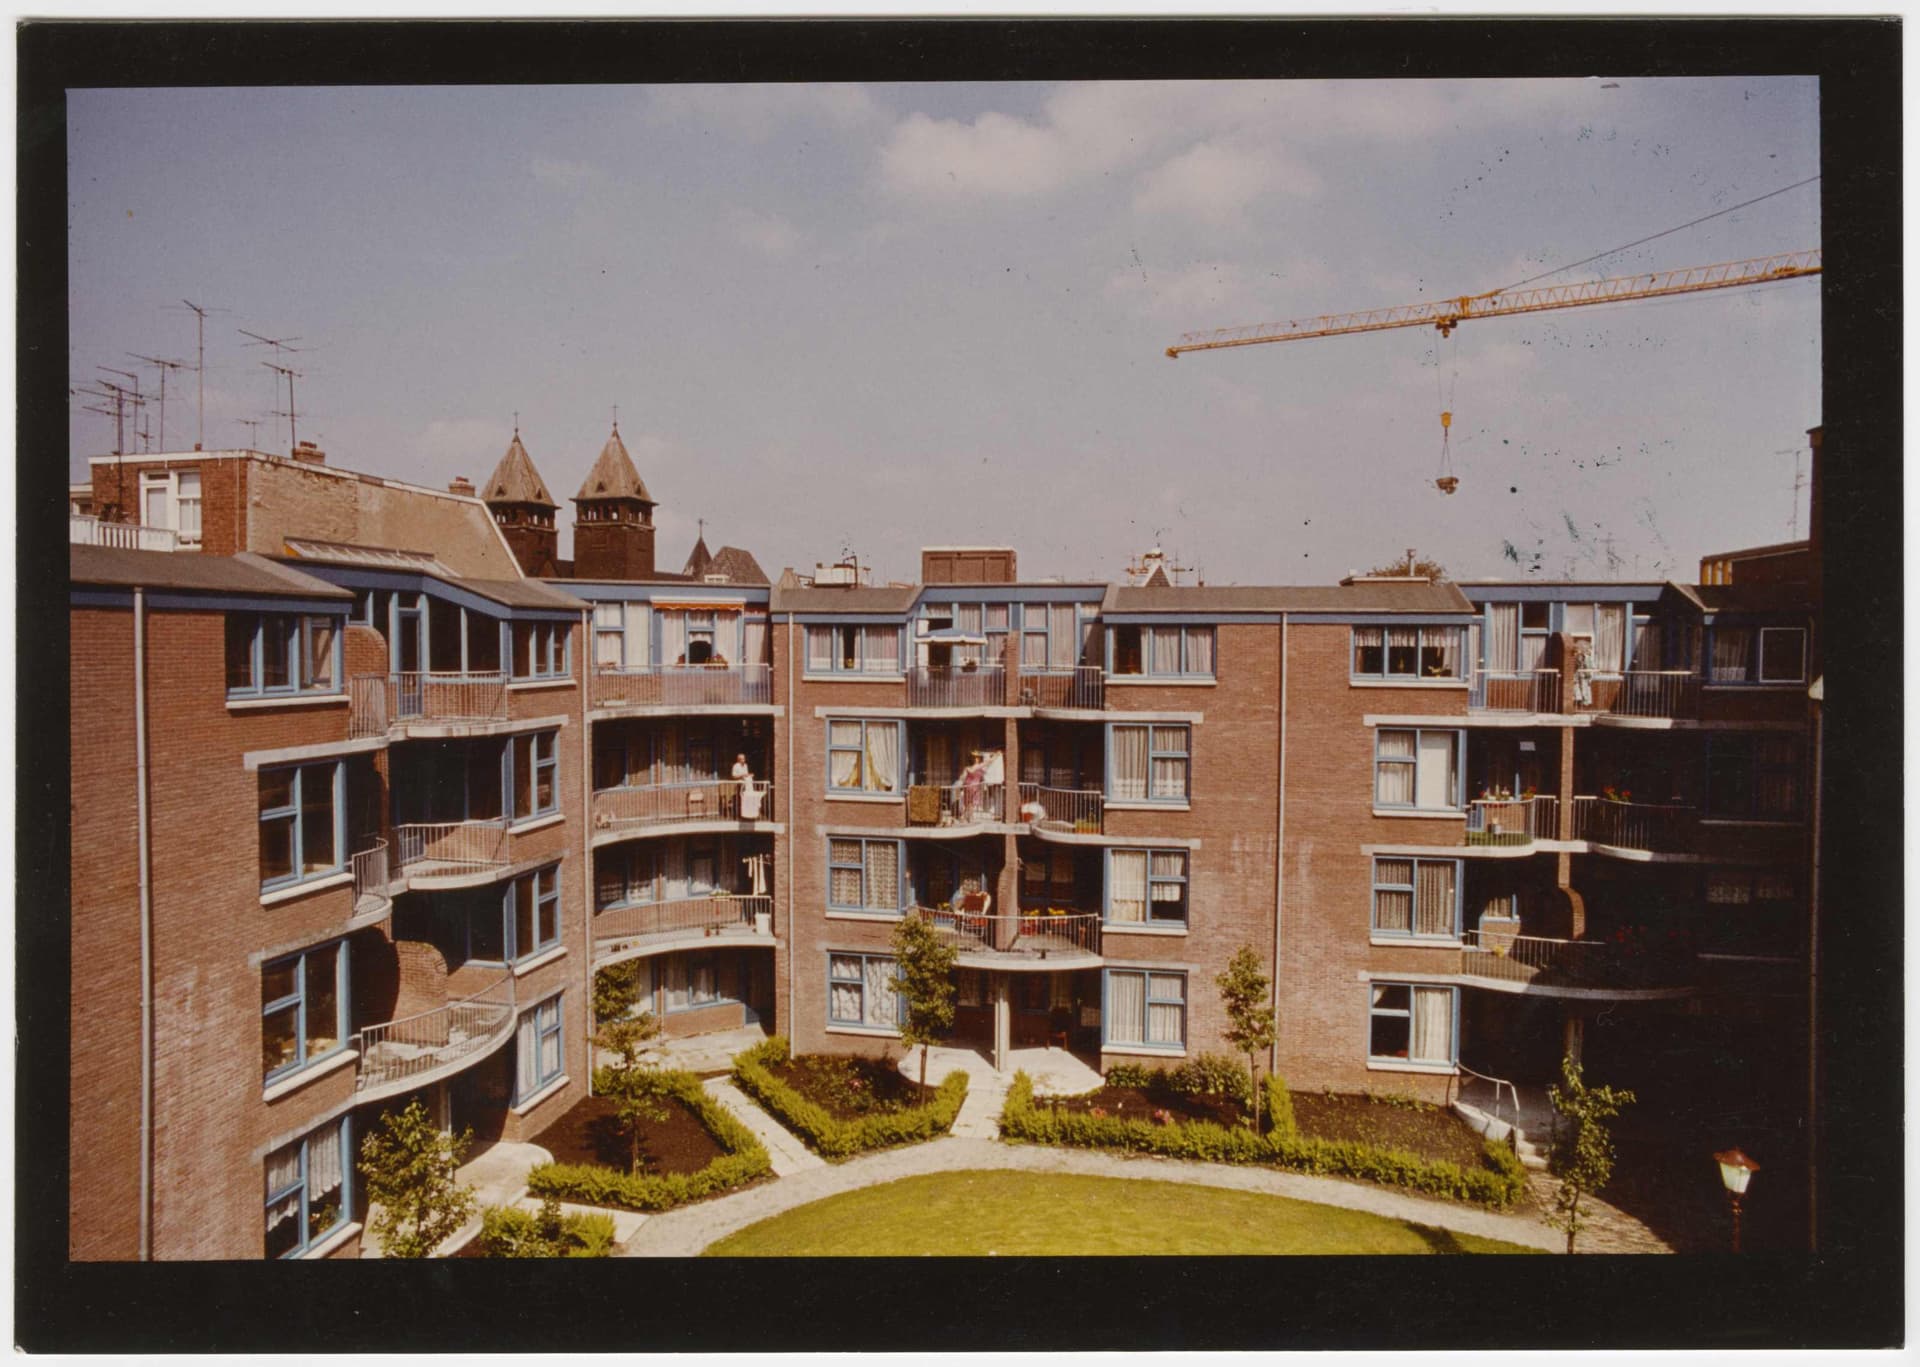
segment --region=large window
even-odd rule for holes
[[[1109,756],[1106,797],[1111,800],[1186,802],[1189,796],[1190,758],[1190,727],[1186,725],[1113,724],[1109,728]]]
[[[1419,730],[1382,728],[1376,733],[1374,806],[1426,810],[1458,810],[1462,807],[1459,754],[1463,733],[1449,730]]]
[[[889,839],[863,839],[835,837],[829,839],[829,877],[828,902],[830,907],[843,910],[898,911],[902,905],[901,882],[902,842]]]
[[[1185,925],[1188,917],[1188,856],[1185,850],[1142,850],[1114,849],[1107,852],[1108,868],[1106,919],[1109,923]]]
[[[1805,627],[1714,626],[1709,633],[1709,682],[1716,684],[1789,684],[1805,682],[1807,647]]]
[[[269,1081],[296,1071],[335,1053],[344,1046],[348,1033],[347,955],[344,941],[336,941],[264,965],[261,978],[263,1061],[264,1078]]]
[[[1383,983],[1375,982],[1370,987],[1368,1056],[1369,1060],[1449,1066],[1454,1063],[1454,1031],[1456,992],[1452,987]]]
[[[1421,679],[1461,679],[1465,628],[1428,626],[1355,626],[1352,630],[1352,678],[1404,680]]]
[[[557,732],[545,731],[512,737],[506,753],[507,790],[512,796],[511,817],[517,821],[548,814],[557,810]]]
[[[902,724],[896,721],[829,719],[827,723],[828,765],[826,789],[828,793],[874,793],[897,794],[900,789],[900,764]]]
[[[896,674],[901,672],[901,628],[896,625],[816,625],[806,626],[806,672],[810,674],[839,673],[873,673]]]
[[[343,689],[340,619],[329,616],[233,611],[225,615],[225,660],[228,695],[232,697],[339,693]]]
[[[1111,628],[1111,671],[1113,675],[1176,678],[1186,677],[1213,678],[1215,674],[1215,628],[1211,626],[1155,626],[1122,625]]]
[[[516,1104],[523,1103],[562,1076],[564,1068],[563,1014],[562,1007],[564,992],[524,1011],[519,1018],[516,1034]]]
[[[1460,865],[1454,860],[1379,857],[1373,860],[1373,932],[1380,935],[1457,940],[1459,932],[1459,909]]]
[[[571,635],[569,623],[516,621],[511,624],[512,660],[511,676],[517,680],[566,678],[571,676],[569,652]]]
[[[904,1011],[898,994],[896,961],[890,956],[830,952],[828,970],[828,1021],[834,1025],[896,1030]]]
[[[350,1170],[352,1157],[350,1117],[345,1116],[326,1124],[301,1139],[269,1153],[265,1163],[265,1256],[276,1259],[296,1256],[318,1243],[329,1233],[352,1219]]]
[[[179,545],[197,545],[201,542],[202,520],[201,476],[197,470],[146,472],[141,477],[141,521],[144,526],[173,529]]]
[[[512,930],[507,948],[509,959],[516,960],[527,958],[551,948],[560,943],[559,902],[559,869],[556,865],[515,878],[507,885],[503,921]]]
[[[262,890],[268,890],[335,873],[344,868],[344,761],[334,761],[259,771],[259,865]]]
[[[1186,973],[1110,969],[1106,971],[1106,1006],[1102,1014],[1105,1045],[1150,1050],[1183,1050],[1186,1042]]]
[[[668,957],[659,967],[664,993],[665,1011],[673,1013],[742,1000],[737,992],[737,965],[711,954],[678,954]]]
[[[1788,733],[1717,732],[1708,736],[1706,816],[1727,820],[1785,821],[1798,820],[1804,812],[1805,764],[1802,738]]]

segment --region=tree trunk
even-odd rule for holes
[[[921,1047],[920,1074],[920,1087],[925,1091],[926,1085],[929,1046],[923,1043]]]
[[[1578,1211],[1580,1192],[1576,1186],[1567,1215],[1567,1245],[1566,1252],[1570,1255],[1574,1252],[1576,1233],[1579,1224]]]
[[[1257,1070],[1256,1055],[1250,1051],[1248,1056],[1249,1064],[1251,1121],[1256,1134],[1260,1134],[1262,1129],[1262,1120],[1260,1100],[1260,1088]]]

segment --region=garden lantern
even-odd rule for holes
[[[1740,1238],[1742,1201],[1753,1174],[1759,1170],[1759,1165],[1736,1147],[1714,1155],[1729,1202],[1732,1220],[1732,1252],[1741,1252]]]

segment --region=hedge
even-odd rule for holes
[[[1034,1105],[1031,1079],[1019,1072],[1010,1090],[1000,1122],[1003,1138],[1050,1145],[1127,1150],[1173,1158],[1247,1164],[1267,1164],[1305,1173],[1366,1179],[1438,1197],[1499,1207],[1511,1204],[1526,1190],[1525,1170],[1511,1150],[1496,1142],[1484,1145],[1488,1168],[1469,1171],[1452,1162],[1423,1159],[1410,1153],[1349,1141],[1301,1137],[1294,1128],[1290,1101],[1283,1082],[1269,1078],[1269,1114],[1275,1123],[1272,1131],[1262,1136],[1245,1127],[1226,1127],[1206,1120],[1161,1125],[1148,1120],[1065,1112]]]
[[[531,1194],[638,1211],[660,1211],[746,1184],[772,1172],[769,1156],[752,1132],[706,1093],[698,1077],[687,1071],[666,1072],[664,1092],[685,1104],[726,1152],[695,1173],[636,1174],[603,1165],[548,1163],[535,1166],[527,1177]],[[605,1094],[617,1088],[617,1078],[611,1069],[594,1070],[595,1093]]]
[[[790,1058],[788,1041],[782,1036],[774,1036],[736,1057],[733,1066],[733,1080],[748,1094],[821,1155],[838,1160],[864,1151],[928,1140],[949,1130],[967,1094],[968,1078],[964,1071],[956,1070],[940,1083],[930,1103],[896,1113],[871,1115],[843,1122],[778,1078],[770,1071]]]

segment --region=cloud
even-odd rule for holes
[[[740,209],[729,218],[729,230],[734,240],[742,246],[776,259],[790,256],[802,239],[802,234],[791,222],[776,214],[758,214]]]
[[[882,112],[865,87],[854,85],[811,84],[734,84],[726,85],[677,85],[651,90],[645,117],[653,125],[684,123],[723,133],[747,142],[763,142],[798,125],[822,127],[845,133],[879,122]]]
[[[1171,270],[1139,265],[1113,272],[1103,287],[1104,294],[1136,315],[1187,330],[1254,324],[1285,317],[1287,307],[1296,315],[1309,311],[1307,305],[1338,278],[1324,260],[1301,258],[1264,271],[1227,261],[1202,261]]]
[[[601,177],[599,169],[587,163],[576,161],[535,158],[531,164],[531,172],[535,179],[546,185],[569,192],[578,192]]]
[[[1261,151],[1203,140],[1145,173],[1140,179],[1133,200],[1135,211],[1188,217],[1220,228],[1244,224],[1248,206],[1269,193],[1284,193],[1302,197],[1315,195],[1322,186],[1318,176],[1304,165]]]

